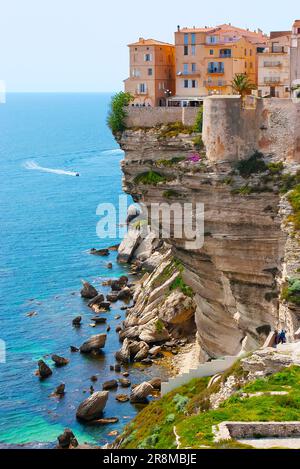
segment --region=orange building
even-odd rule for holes
[[[258,53],[265,49],[268,38],[259,30],[255,32],[235,27],[230,24],[224,24],[216,27],[192,28],[179,28],[175,34],[176,62],[176,95],[168,100],[169,105],[196,105],[206,96],[212,94],[232,94],[232,80],[236,74],[244,73],[248,75],[251,81],[256,84],[258,80]]]
[[[131,93],[134,97],[133,105],[142,106],[165,106],[167,97],[175,94],[175,49],[174,45],[165,43],[152,39],[146,39],[140,38],[138,42],[129,45],[130,53],[130,77],[125,82],[125,91]]]

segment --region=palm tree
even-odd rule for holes
[[[252,83],[247,75],[243,73],[240,74],[236,74],[233,80],[231,85],[234,93],[241,95],[242,97],[243,98],[248,95],[252,93],[250,92],[258,87],[253,83]]]

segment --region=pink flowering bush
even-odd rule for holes
[[[190,154],[189,154],[186,160],[187,161],[192,163],[196,163],[200,161],[201,159],[200,155],[198,154],[200,153],[194,152]]]

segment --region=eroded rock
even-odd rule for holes
[[[80,350],[81,353],[99,353],[100,349],[104,348],[107,336],[106,334],[99,334],[91,337],[81,345]]]
[[[84,421],[89,421],[94,420],[100,417],[106,405],[108,398],[109,393],[106,391],[100,391],[94,393],[80,404],[77,410],[76,415],[77,418]]]

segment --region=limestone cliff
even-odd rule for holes
[[[167,134],[163,127],[152,129],[128,129],[119,136],[120,147],[125,151],[125,158],[122,164],[124,190],[132,195],[135,201],[145,203],[149,208],[151,203],[176,202],[182,204],[186,202],[205,203],[205,241],[202,249],[187,249],[184,239],[168,239],[167,243],[171,249],[172,255],[184,268],[181,273],[183,280],[194,292],[193,301],[195,307],[187,310],[194,315],[198,340],[201,347],[201,359],[237,354],[242,350],[253,350],[263,344],[271,329],[287,326],[289,335],[293,336],[300,322],[299,307],[280,301],[281,287],[287,275],[293,275],[300,268],[298,242],[291,237],[291,226],[284,221],[291,210],[285,196],[281,195],[280,188],[282,173],[288,171],[286,166],[272,172],[272,157],[264,158],[265,167],[245,178],[236,168],[236,163],[210,161],[206,158],[204,149],[199,150],[200,137],[189,133]],[[133,315],[129,312],[129,318],[153,313],[153,307],[143,305],[140,298]],[[157,175],[156,179],[147,178],[148,173]],[[185,320],[191,321],[188,313]]]

